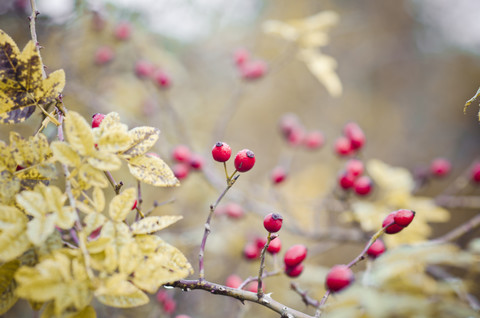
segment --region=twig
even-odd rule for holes
[[[250,283],[258,280],[258,276],[250,276],[241,283],[238,287],[238,289],[242,289],[247,285]],[[281,274],[283,272],[280,270],[273,270],[275,271],[267,272],[263,272],[262,276],[262,280],[263,279]]]
[[[455,240],[479,226],[480,226],[480,214],[478,214],[472,218],[468,221],[463,224],[452,230],[446,234],[436,239],[432,240],[431,239],[431,243],[440,244]]]
[[[315,315],[316,318],[320,317],[321,313],[322,313],[320,308],[324,306],[331,292],[330,289],[328,289],[322,298],[318,307],[317,308]]]
[[[30,4],[32,9],[32,13],[29,17],[30,24],[30,31],[32,40],[34,43],[38,52],[40,64],[41,64],[41,66],[42,76],[44,80],[47,77],[44,68],[44,66],[40,52],[40,46],[37,38],[36,29],[36,19],[39,14],[40,14],[38,10],[36,8],[36,4],[35,0],[30,0]]]
[[[117,183],[110,172],[108,171],[104,171],[104,172],[106,176],[113,188],[117,196],[120,192],[120,190],[123,185],[123,182]]]
[[[211,294],[227,296],[240,300],[242,302],[247,301],[257,303],[270,309],[278,313],[283,317],[302,318],[312,318],[314,317],[291,308],[271,298],[270,294],[266,294],[260,299],[258,298],[257,293],[250,292],[244,290],[231,288],[204,280],[181,280],[165,285],[188,291],[196,289],[208,291]]]
[[[264,246],[261,252],[260,258],[261,260],[258,277],[257,279],[258,281],[257,295],[260,300],[264,295],[262,287],[262,284],[263,272],[265,268],[265,257],[267,249],[271,241],[277,237],[277,235],[269,232],[267,237],[267,241]]]
[[[290,286],[292,290],[299,294],[301,296],[302,300],[305,304],[305,305],[310,306],[317,308],[320,306],[320,302],[319,301],[314,299],[307,295],[308,292],[306,290],[302,290],[298,285],[297,283],[292,282]]]
[[[210,212],[206,220],[204,233],[201,244],[199,255],[199,280],[200,282],[204,281],[205,277],[204,268],[204,254],[206,243],[207,238],[211,231],[210,222],[216,208],[229,189],[231,188],[238,178],[240,176],[238,175],[228,183],[225,189],[217,199],[215,203],[210,206]]]
[[[480,209],[480,196],[462,196],[444,195],[440,195],[435,198],[435,203],[443,207],[454,209],[452,208],[457,208]]]

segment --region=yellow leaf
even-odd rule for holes
[[[284,22],[276,20],[267,20],[262,24],[262,28],[265,33],[279,36],[288,41],[294,41],[299,37],[299,33],[297,29],[290,25]]]
[[[96,318],[97,316],[95,310],[92,306],[87,306],[82,310],[78,312],[67,315],[67,317],[65,318]]]
[[[121,154],[123,158],[128,159],[141,155],[145,154],[156,142],[159,138],[160,130],[156,128],[143,126],[145,127],[138,127],[133,129],[128,132],[131,142],[128,149],[124,150]]]
[[[121,165],[121,161],[117,155],[110,153],[106,151],[99,150],[94,152],[91,157],[88,157],[87,162],[91,165],[97,169],[104,171],[112,171],[120,169]]]
[[[133,241],[128,244],[124,245],[120,251],[118,263],[119,270],[121,274],[130,275],[136,269],[140,262],[143,257],[144,256],[140,253],[140,249],[135,241]]]
[[[112,112],[107,114],[98,128],[93,129],[96,141],[100,150],[116,153],[128,149],[131,142],[130,137],[128,133],[128,129],[127,125],[120,123],[120,118],[117,112]]]
[[[77,152],[66,142],[55,141],[51,143],[51,147],[55,160],[56,160],[71,167],[77,167],[80,165],[81,159]]]
[[[155,232],[163,229],[183,218],[182,216],[150,216],[145,218],[138,221],[131,225],[132,233],[135,234],[147,234]]]
[[[0,168],[3,172],[3,170],[7,170],[11,172],[15,172],[17,165],[17,164],[14,159],[11,147],[4,142],[0,140]]]
[[[85,202],[80,201],[76,201],[76,208],[77,208],[82,212],[86,214],[96,214],[100,211],[98,211],[93,207],[85,201]]]
[[[26,236],[25,232],[28,219],[21,211],[14,207],[0,205],[0,261],[6,262],[15,258],[20,255],[30,247],[30,245]]]
[[[102,252],[103,251],[104,251],[107,246],[107,245],[111,244],[112,240],[111,238],[104,237],[100,237],[95,240],[87,242],[86,246],[88,251],[93,254]]]
[[[15,195],[19,192],[21,188],[21,184],[19,179],[15,175],[8,171],[4,170],[0,175],[0,202],[4,204],[10,204],[13,199],[14,199]]]
[[[84,230],[87,236],[88,235],[99,227],[104,225],[103,224],[107,221],[107,219],[104,215],[97,213],[91,213],[93,214],[89,214],[82,220],[85,224]]]
[[[61,69],[55,71],[48,75],[48,77],[43,81],[41,89],[41,93],[39,92],[42,96],[42,103],[47,104],[54,101],[59,95],[62,92],[65,85],[65,72]]]
[[[47,212],[47,205],[41,193],[33,191],[24,191],[19,194],[16,197],[17,204],[23,208],[27,214],[37,218],[43,217]]]
[[[105,176],[103,172],[93,167],[89,164],[83,164],[79,170],[79,176],[81,180],[85,182],[88,187],[92,186],[97,187],[104,188],[108,186],[108,181]]]
[[[137,194],[135,188],[128,188],[118,195],[114,197],[111,201],[109,205],[109,214],[112,220],[119,222],[123,221],[132,209]]]
[[[0,81],[0,87],[2,90],[11,86],[18,85],[16,77],[18,65],[18,57],[20,56],[20,52],[18,47],[11,37],[2,30],[0,30],[0,70],[0,78],[7,82]]]
[[[128,308],[137,307],[148,303],[149,299],[147,295],[143,292],[138,289],[136,291],[128,295],[114,296],[116,295],[100,295],[96,297],[100,302],[108,306],[120,308]]]
[[[104,194],[102,189],[98,187],[94,187],[93,194],[93,199],[95,206],[96,210],[100,212],[103,211],[103,210],[105,206],[105,199]]]
[[[67,140],[72,147],[81,155],[90,155],[94,150],[94,146],[93,135],[90,126],[84,118],[79,114],[71,110],[65,118],[65,132]]]
[[[18,260],[14,260],[3,264],[0,267],[0,315],[6,313],[16,302],[18,298],[15,294],[16,283],[14,280],[14,275],[17,270],[20,266],[20,262]]]
[[[161,159],[157,157],[153,156],[144,155],[133,158],[128,161],[129,170],[132,175],[139,180],[148,184],[161,187],[166,187],[179,186],[179,181],[174,175],[172,171],[166,163]]]
[[[55,229],[55,216],[51,214],[48,215],[34,218],[28,222],[27,227],[27,235],[31,243],[37,246],[41,246],[51,233],[52,234]]]

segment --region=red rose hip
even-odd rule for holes
[[[271,175],[272,182],[275,184],[277,184],[281,183],[286,179],[287,175],[287,174],[284,168],[280,166],[278,166],[274,168]]]
[[[273,239],[270,243],[267,249],[267,253],[268,252],[271,254],[276,254],[280,252],[281,248],[281,241],[279,237]]]
[[[392,212],[388,215],[385,218],[382,224],[382,227],[384,227],[388,225],[389,224],[393,223],[393,224],[387,227],[385,231],[386,234],[394,234],[400,232],[404,227],[401,226],[394,223],[394,219],[396,212],[395,210],[394,212]]]
[[[438,177],[442,177],[446,175],[450,172],[451,168],[451,162],[444,158],[437,158],[432,161],[432,162],[430,166],[430,170],[433,175]]]
[[[234,162],[235,167],[238,172],[244,172],[248,171],[254,166],[255,162],[255,157],[254,153],[250,150],[246,149],[242,149],[244,150],[239,151],[236,156]]]
[[[220,162],[224,162],[228,161],[231,155],[231,149],[229,145],[223,142],[218,142],[213,146],[212,151],[212,156],[214,160]]]
[[[99,127],[101,123],[105,117],[105,115],[101,113],[97,113],[92,116],[92,128],[96,128]]]
[[[408,226],[412,221],[415,215],[415,212],[411,210],[403,209],[402,209],[395,212],[394,217],[395,224],[404,227]]]
[[[235,274],[232,274],[228,276],[225,283],[226,286],[232,288],[237,288],[241,285],[243,281],[240,276],[239,276]]]
[[[354,190],[357,195],[364,196],[368,195],[371,191],[373,186],[373,183],[371,179],[367,176],[363,176],[355,180],[354,185]]]
[[[341,136],[337,138],[335,142],[334,147],[336,153],[341,156],[346,156],[350,155],[353,151],[350,141],[350,140],[343,136]]]
[[[307,250],[306,246],[299,244],[295,245],[294,245],[287,250],[284,256],[284,262],[287,267],[293,267],[300,263],[306,258],[307,254]]]
[[[364,171],[364,165],[362,161],[357,159],[351,159],[347,161],[345,168],[348,173],[356,177],[362,175]]]
[[[276,213],[270,213],[264,218],[264,222],[263,223],[266,230],[271,233],[275,233],[279,231],[281,229],[283,221],[283,217],[280,214]]]
[[[372,258],[374,259],[376,258],[385,252],[385,248],[386,249],[384,244],[381,240],[377,239],[369,248],[367,251],[367,255]]]
[[[191,152],[189,148],[187,146],[183,145],[179,145],[175,147],[172,153],[172,156],[175,161],[180,162],[189,162],[191,158]]]
[[[345,171],[344,171],[339,175],[338,182],[341,188],[345,190],[349,189],[353,187],[355,183],[355,176]]]
[[[334,265],[328,273],[326,277],[326,287],[332,292],[337,292],[349,286],[354,280],[354,275],[352,271],[348,266],[344,265]]]
[[[323,133],[319,131],[313,131],[306,134],[303,141],[305,146],[309,149],[311,150],[315,150],[323,146],[325,138],[324,137]]]
[[[189,172],[189,166],[184,163],[176,163],[172,168],[172,170],[176,178],[180,180],[184,179],[188,176]]]
[[[471,171],[471,180],[476,183],[480,183],[480,162],[478,162],[474,164]]]
[[[365,143],[366,139],[365,135],[363,131],[358,124],[357,124],[353,122],[348,122],[344,127],[344,134],[348,139],[350,141],[351,147],[353,150],[357,150],[361,148],[362,148]]]
[[[300,263],[293,267],[288,267],[288,265],[285,269],[285,274],[290,277],[294,278],[297,277],[303,272],[304,266],[302,263]]]

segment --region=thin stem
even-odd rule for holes
[[[322,298],[318,307],[317,308],[315,315],[316,318],[320,317],[322,312],[320,308],[324,306],[331,292],[329,289],[328,289]]]
[[[42,76],[45,79],[47,77],[44,68],[44,66],[40,52],[40,46],[37,38],[36,29],[36,19],[39,14],[39,13],[36,7],[36,3],[35,0],[30,0],[31,10],[32,8],[32,13],[30,17],[29,16],[30,24],[30,31],[32,40],[34,43],[38,52],[40,62],[41,66]]]
[[[198,280],[180,280],[166,285],[169,286],[182,289],[182,290],[187,291],[196,289],[208,291],[211,294],[228,296],[239,300],[243,302],[245,301],[257,303],[278,313],[283,317],[302,318],[312,318],[314,317],[296,310],[274,300],[269,294],[265,294],[260,300],[257,294],[252,292],[247,291],[236,288],[236,289],[217,284],[204,280]]]
[[[260,300],[264,295],[262,287],[262,283],[263,272],[265,268],[265,257],[267,249],[270,243],[273,239],[277,237],[278,236],[274,234],[272,237],[272,233],[269,232],[267,237],[267,241],[264,246],[261,252],[260,258],[261,260],[258,277],[257,281],[258,279],[257,295]]]
[[[380,230],[373,235],[370,240],[360,254],[353,260],[348,264],[346,265],[350,268],[352,267],[362,260],[365,259],[365,255],[373,243],[385,232],[386,228],[394,224],[396,222],[390,222],[392,223],[388,224]]]
[[[238,287],[238,289],[242,289],[251,282],[258,281],[258,276],[250,276],[241,283]],[[264,272],[262,275],[262,279],[264,279],[268,277],[276,276],[282,273],[282,271],[277,269],[278,270],[276,270],[269,272]]]
[[[292,282],[290,286],[293,291],[294,291],[301,296],[303,302],[308,306],[312,306],[316,308],[317,308],[320,306],[320,302],[319,301],[314,299],[309,296],[308,295],[306,290],[302,290],[298,285],[299,284],[295,283]]]
[[[120,192],[120,190],[123,185],[123,182],[117,183],[110,172],[108,171],[104,171],[104,172],[106,176],[113,188],[117,196]]]
[[[433,243],[437,243],[439,244],[448,242],[453,241],[459,238],[463,235],[469,232],[479,226],[480,226],[480,214],[478,214],[468,221],[464,223],[458,227],[452,230],[446,234],[438,238],[431,241]]]
[[[216,208],[229,189],[231,188],[238,178],[240,176],[237,176],[228,183],[225,189],[217,199],[215,203],[210,206],[210,212],[208,216],[204,227],[205,227],[204,233],[201,244],[199,255],[199,281],[201,282],[205,280],[204,265],[204,254],[207,238],[211,231],[210,222]]]

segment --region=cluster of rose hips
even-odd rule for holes
[[[302,145],[309,150],[316,150],[322,147],[325,142],[325,138],[322,132],[318,130],[307,131],[304,126],[301,122],[297,115],[291,113],[287,113],[282,116],[279,121],[279,126],[281,134],[290,146],[294,147]]]
[[[345,165],[345,169],[340,172],[338,179],[338,183],[340,187],[345,190],[353,189],[356,194],[362,196],[367,195],[371,193],[373,187],[373,183],[370,177],[363,175],[364,171],[364,165],[361,160],[352,158],[347,161]]]
[[[247,49],[242,48],[238,49],[234,52],[234,58],[235,64],[240,72],[241,76],[244,80],[252,80],[260,78],[264,76],[268,70],[268,66],[266,62],[261,60],[251,60],[250,53]]]
[[[326,277],[326,283],[325,281],[326,288],[332,292],[337,292],[351,285],[354,280],[354,273],[348,265],[341,264],[343,265],[336,265],[331,268]],[[385,229],[385,233],[390,234],[398,233],[410,224],[415,216],[415,212],[407,209],[402,209],[390,213],[384,220],[382,225]],[[385,250],[385,246],[382,241],[376,240],[369,248],[367,251],[367,255],[373,258],[380,256]]]
[[[353,122],[348,122],[343,129],[343,135],[339,137],[335,140],[334,147],[335,152],[340,156],[348,156],[355,155],[364,145],[366,141],[365,135],[363,131],[357,123]]]
[[[95,54],[94,60],[97,65],[103,65],[108,63],[112,61],[115,57],[115,53],[113,49],[109,46],[104,45],[98,48]],[[116,39],[121,41],[125,41],[129,39],[131,35],[132,31],[132,26],[127,22],[120,22],[114,27],[113,34]],[[94,19],[95,24],[99,29],[103,28],[104,24],[102,19],[102,24],[95,20]],[[98,20],[98,15],[96,19]]]
[[[190,148],[184,145],[177,145],[172,152],[172,159],[176,162],[174,166],[173,164],[172,170],[174,174],[177,179],[182,180],[186,178],[189,174],[192,169],[197,171],[202,169],[204,165],[204,159],[201,155],[191,152]]]
[[[267,239],[264,237],[257,237],[252,241],[247,243],[243,249],[243,253],[244,257],[248,260],[254,260],[259,258],[262,250],[267,242]],[[270,243],[267,249],[267,252],[273,255],[279,253],[281,249],[281,241],[279,237],[275,237]]]
[[[134,70],[138,78],[143,79],[151,79],[158,87],[162,88],[166,88],[170,87],[171,83],[171,79],[169,75],[164,70],[160,68],[156,68],[154,64],[146,60],[138,60],[135,64]]]
[[[235,170],[234,174],[237,172],[245,172],[250,170],[254,166],[255,162],[255,155],[251,150],[247,149],[243,149],[238,152],[235,157],[234,162]],[[232,150],[230,146],[223,142],[217,142],[212,149],[212,156],[215,161],[224,163],[230,159]],[[226,176],[230,179],[231,177]]]

